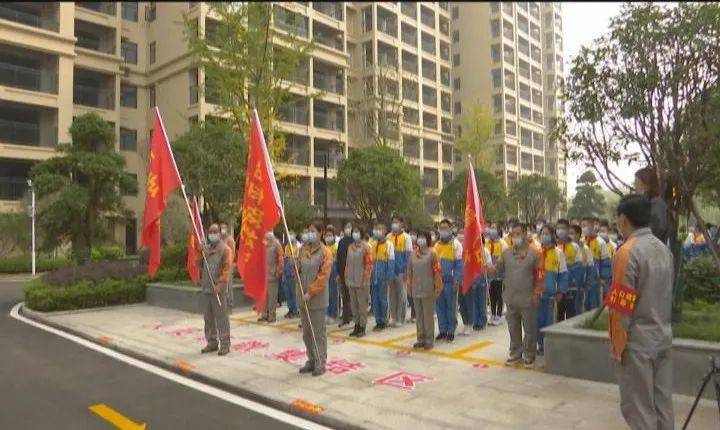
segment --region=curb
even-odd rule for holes
[[[191,370],[182,370],[174,365],[113,343],[108,343],[72,328],[67,327],[46,318],[42,312],[34,311],[24,305],[19,308],[19,313],[27,318],[73,335],[144,362],[174,373],[248,399],[280,411],[338,430],[362,430],[366,428],[351,424],[334,417],[313,413],[308,413],[293,407],[292,404],[269,397],[259,393],[206,376]]]

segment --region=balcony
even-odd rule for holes
[[[313,84],[315,88],[341,95],[345,95],[344,74],[343,70],[334,66],[320,62],[316,60],[314,64],[313,77]]]
[[[292,134],[288,134],[286,137],[286,141],[284,151],[281,160],[286,163],[291,164],[305,166],[309,166],[310,162],[310,148],[309,137]]]
[[[315,138],[313,150],[314,160],[314,167],[323,167],[327,156],[328,162],[328,168],[332,169],[336,169],[340,161],[344,160],[344,152],[343,145],[341,142],[325,139]]]
[[[449,61],[450,59],[450,47],[448,43],[441,41],[440,42],[440,56],[442,60]]]
[[[401,38],[403,42],[416,48],[418,39],[417,36],[417,29],[404,23],[402,23]]]
[[[378,41],[378,64],[381,66],[386,66],[395,69],[398,67],[398,59],[397,48],[387,44]]]
[[[385,8],[377,7],[377,26],[378,30],[394,38],[397,38],[398,30],[398,21],[396,15],[384,9]]]
[[[417,75],[418,73],[418,61],[417,56],[406,51],[403,51],[402,56],[402,67],[403,71],[411,73]]]
[[[423,127],[427,129],[437,130],[438,124],[437,120],[437,116],[429,113],[423,113]]]
[[[77,39],[76,46],[107,54],[114,55],[116,50],[115,41],[115,30],[111,28],[80,20],[75,20],[75,36]]]
[[[38,147],[53,147],[57,145],[57,110],[12,102],[1,101],[0,106],[0,142],[9,144]]]
[[[58,57],[25,49],[21,49],[13,46],[0,44],[0,85],[34,91],[56,94],[58,89],[58,76],[57,72],[58,62]]]
[[[313,2],[313,9],[323,14],[339,21],[344,21],[344,15],[343,11],[344,7],[344,2]]]
[[[307,38],[309,34],[308,27],[309,29],[308,18],[296,13],[290,11],[276,4],[273,7],[273,12],[274,26],[279,29],[304,38]]]
[[[441,84],[449,87],[450,85],[450,71],[448,68],[444,67],[441,66],[441,73],[440,71],[441,79]]]
[[[444,36],[449,36],[449,21],[445,18],[441,16],[439,18],[439,26],[441,34],[446,35]]]
[[[431,61],[423,59],[422,64],[422,76],[427,79],[434,81],[436,81],[437,77],[436,73],[436,64]]]
[[[419,138],[411,136],[403,135],[403,156],[407,158],[411,158],[418,159],[420,158],[420,151]]]
[[[116,2],[75,2],[76,7],[80,7],[86,9],[112,16],[116,16]]]
[[[279,109],[278,114],[281,121],[302,125],[309,126],[309,116],[308,101],[305,99],[298,99],[282,104]]]
[[[115,95],[114,91],[115,85],[115,77],[112,75],[108,75],[87,70],[75,68],[74,74],[73,91],[73,96],[74,104],[79,105],[99,108],[113,110],[115,105]]]
[[[317,100],[314,103],[314,110],[313,114],[314,118],[314,126],[320,128],[340,132],[344,132],[345,128],[344,119],[344,107]]]
[[[423,6],[421,6],[421,20],[422,24],[423,24],[434,29],[435,27],[435,14],[433,10]]]
[[[320,44],[339,51],[344,51],[344,38],[343,31],[335,29],[315,21],[313,24],[313,39]]]
[[[413,19],[417,19],[417,3],[415,2],[401,2],[401,13],[404,15]]]
[[[59,8],[59,3],[51,2],[6,2],[0,4],[0,19],[11,21],[21,24],[56,32],[59,30],[59,22],[58,18]]]
[[[421,38],[421,46],[422,50],[434,56],[436,52],[435,39],[432,35],[423,32]]]
[[[423,105],[435,108],[437,107],[437,92],[434,88],[424,85],[422,92],[423,98]]]

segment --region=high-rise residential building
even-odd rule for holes
[[[456,135],[462,133],[462,115],[476,104],[483,105],[493,115],[494,127],[491,141],[497,148],[495,174],[509,187],[522,175],[537,173],[556,179],[561,191],[566,191],[566,162],[564,153],[550,138],[556,119],[560,115],[559,92],[563,84],[562,25],[560,3],[520,2],[460,2],[451,4],[453,108]]]
[[[0,211],[19,210],[30,168],[36,161],[53,157],[58,142],[70,142],[69,129],[74,117],[93,111],[112,124],[116,132],[116,149],[127,160],[127,173],[137,179],[139,193],[123,197],[134,215],[131,220],[114,222],[114,237],[130,251],[137,249],[143,208],[148,148],[152,125],[152,106],[159,106],[171,141],[188,130],[193,122],[220,115],[212,95],[199,90],[208,84],[204,72],[193,64],[184,34],[183,14],[198,23],[199,32],[209,38],[218,22],[205,2],[7,2],[0,4]],[[450,19],[448,3],[278,2],[273,4],[273,27],[314,42],[314,49],[308,61],[300,67],[290,92],[302,96],[282,107],[279,126],[286,135],[286,152],[278,166],[279,173],[297,176],[299,193],[319,208],[325,201],[324,165],[327,156],[328,177],[334,176],[337,163],[352,149],[372,142],[373,134],[358,126],[374,105],[366,100],[370,94],[395,94],[389,108],[395,115],[391,127],[382,127],[384,138],[413,164],[423,176],[427,205],[433,215],[440,216],[438,193],[452,177],[453,148],[450,75]],[[349,215],[333,196],[329,196],[330,218]]]

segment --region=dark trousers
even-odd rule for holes
[[[341,278],[339,283],[341,300],[342,306],[342,312],[341,319],[343,323],[350,323],[353,319],[353,314],[352,312],[350,295],[348,286],[345,283],[344,279]]]
[[[563,294],[557,303],[557,316],[556,321],[562,321],[574,317],[576,314],[575,303],[575,299],[576,291],[572,290]]]
[[[502,316],[503,308],[503,301],[502,294],[503,280],[492,280],[490,284],[489,292],[490,298],[490,307],[492,316]]]

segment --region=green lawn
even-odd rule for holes
[[[685,303],[683,306],[682,321],[677,325],[673,327],[673,337],[701,340],[716,342],[720,342],[720,303],[711,304],[702,302],[696,302],[694,303]],[[608,326],[607,313],[603,312],[594,325],[590,326],[587,323],[583,328],[606,331]]]

